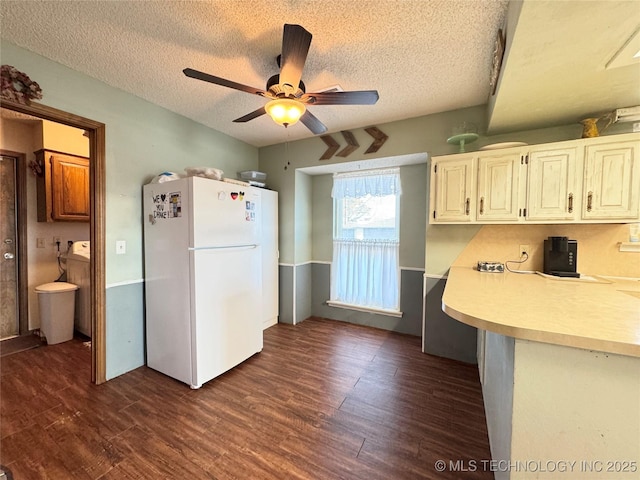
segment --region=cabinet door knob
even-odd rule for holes
[[[573,212],[573,194],[571,193],[569,193],[568,198],[568,212],[571,213]]]
[[[592,209],[593,193],[591,190],[589,193],[588,191],[587,202],[587,211],[590,212],[591,212]]]
[[[470,198],[468,197],[466,198],[465,207],[465,214],[468,215],[470,214]]]
[[[479,212],[481,216],[484,212],[484,197],[481,197],[480,200],[480,208]]]

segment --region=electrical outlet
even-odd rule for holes
[[[530,246],[527,244],[523,244],[525,245],[519,245],[519,250],[518,254],[519,258],[522,258],[526,256],[528,260],[530,253]]]
[[[53,244],[56,245],[58,243],[60,243],[60,237],[56,236],[54,236],[53,239]]]

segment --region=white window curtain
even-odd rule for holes
[[[334,175],[334,182],[332,194],[336,208],[331,276],[331,301],[350,305],[383,310],[399,311],[399,233],[398,204],[401,191],[399,168]],[[394,220],[392,228],[364,228],[348,229],[348,222],[344,218],[344,201],[349,198],[370,201],[372,197],[389,197],[395,206]],[[368,205],[376,205],[374,200]],[[354,236],[354,229],[359,232]]]

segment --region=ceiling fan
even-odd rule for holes
[[[317,135],[327,132],[327,127],[316,117],[306,109],[307,106],[324,105],[374,105],[379,97],[377,90],[353,91],[337,91],[313,93],[306,93],[304,83],[300,80],[313,35],[299,25],[285,24],[283,33],[282,52],[278,59],[280,73],[272,76],[267,82],[265,91],[189,68],[182,70],[186,76],[271,99],[266,105],[232,121],[242,123],[252,120],[265,114],[269,114],[275,122],[286,127],[294,124],[299,120],[312,132]]]

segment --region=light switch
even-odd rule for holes
[[[118,240],[120,241],[116,241],[116,254],[125,254],[126,252],[126,241],[124,240]]]
[[[45,248],[45,239],[43,238],[37,238],[36,241],[36,247],[39,248]]]

